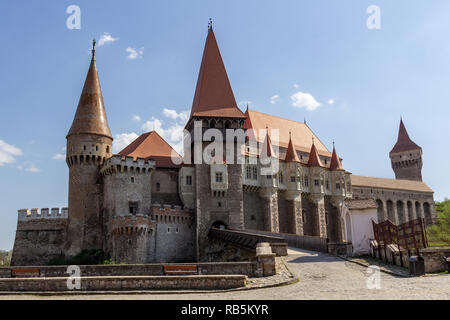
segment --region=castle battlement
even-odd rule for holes
[[[143,158],[139,158],[134,159],[133,157],[127,156],[124,157],[119,155],[115,155],[107,159],[104,163],[100,172],[102,175],[106,175],[114,173],[118,173],[131,172],[134,174],[144,173],[151,173],[151,171],[155,169],[155,160],[147,160]]]
[[[38,209],[40,208],[32,208],[31,210],[27,209],[18,209],[18,221],[24,221],[42,219],[68,219],[68,207],[63,208],[50,208],[52,209],[46,208]]]
[[[155,224],[149,216],[140,214],[132,215],[116,216],[112,218],[112,226],[113,234],[131,234],[135,233],[137,234],[146,233],[154,228]]]
[[[153,204],[150,210],[151,217],[158,223],[181,224],[189,223],[194,221],[194,214],[192,210],[182,208],[181,206],[173,206],[165,204],[163,205],[157,204]]]

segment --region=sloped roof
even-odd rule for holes
[[[343,168],[340,160],[335,149],[335,147],[333,147],[333,151],[332,156],[330,163],[330,170],[344,170]]]
[[[200,69],[195,93],[191,113],[191,117],[195,116],[216,117],[245,118],[243,112],[238,108],[218,46],[216,40],[213,30],[209,29],[205,45]]]
[[[272,144],[280,147],[287,148],[289,143],[289,133],[291,132],[292,141],[296,150],[309,153],[312,145],[313,137],[315,142],[317,151],[319,155],[331,157],[331,153],[319,139],[306,124],[299,122],[282,118],[248,109],[246,112],[247,120],[246,119],[247,129],[252,129],[257,141],[261,143],[264,141],[265,135],[258,134],[268,126],[271,131],[275,129],[279,130],[279,139],[278,143],[272,140]]]
[[[311,147],[310,154],[309,152],[308,166],[315,167],[325,167],[321,160],[320,161],[319,155],[316,148],[314,142]]]
[[[136,159],[136,158],[153,159],[156,163],[156,167],[173,168],[181,167],[173,162],[171,157],[178,158],[177,163],[181,163],[181,157],[155,130],[141,135],[117,154],[125,157],[126,156],[130,156]]]
[[[108,124],[98,75],[95,57],[95,50],[93,50],[91,62],[85,81],[73,122],[67,136],[68,137],[75,134],[94,134],[108,137],[112,139],[112,136]]]
[[[346,206],[351,210],[356,210],[373,209],[377,209],[378,206],[375,200],[371,199],[361,199],[363,200],[355,199],[347,199],[345,200],[344,201]]]
[[[409,136],[402,120],[400,122],[398,137],[397,141],[390,153],[396,153],[406,151],[421,149],[421,147],[419,146],[411,140]]]
[[[291,138],[291,134],[290,134],[288,147],[286,152],[285,159],[286,162],[300,162],[298,155],[295,149]]]
[[[427,186],[424,182],[407,180],[393,179],[381,178],[362,176],[355,175],[351,175],[351,182],[352,186],[373,188],[388,189],[408,191],[424,192],[431,193],[434,191]]]

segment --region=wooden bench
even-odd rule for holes
[[[197,275],[198,273],[197,266],[195,265],[166,265],[162,268],[164,268],[164,274],[167,275]]]
[[[29,278],[40,277],[40,270],[35,268],[31,269],[12,269],[11,272],[11,277],[14,278]]]

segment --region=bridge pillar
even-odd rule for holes
[[[264,230],[267,231],[279,233],[279,226],[278,203],[278,196],[276,188],[268,187],[269,188],[264,188],[260,191],[260,195],[262,200],[262,206],[264,221]]]
[[[303,221],[302,212],[302,208],[301,191],[286,191],[285,196],[287,203],[288,225],[288,233],[300,235],[304,235]]]

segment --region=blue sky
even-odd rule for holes
[[[62,207],[67,205],[68,169],[63,158],[66,135],[73,118],[89,63],[89,50],[93,37],[105,43],[97,48],[97,62],[110,128],[116,139],[116,150],[143,131],[157,128],[172,145],[179,144],[179,133],[192,102],[209,18],[213,17],[215,33],[237,101],[243,106],[249,100],[250,108],[300,121],[306,118],[308,124],[330,149],[334,139],[345,168],[356,174],[393,178],[388,154],[396,139],[401,115],[412,139],[423,148],[423,176],[439,201],[450,194],[450,180],[448,139],[450,84],[450,1],[335,1],[331,0],[313,1],[288,0],[278,1],[147,1],[24,1],[2,0],[0,4],[0,109],[0,249],[12,249],[18,208]],[[68,30],[66,8],[73,3],[81,8],[81,30]],[[369,30],[366,26],[368,5],[378,5],[381,11],[381,30]]]

